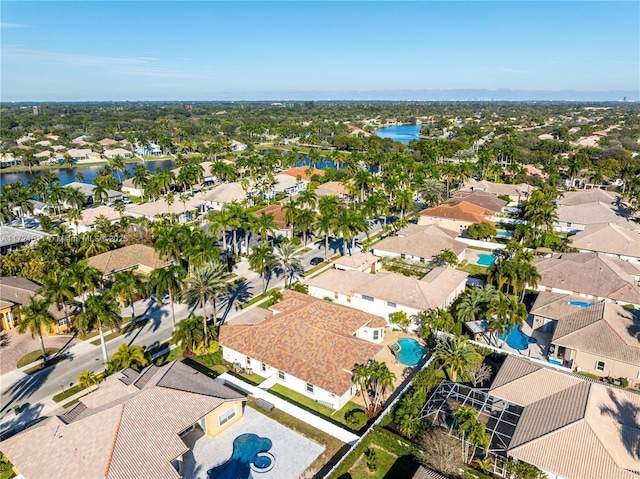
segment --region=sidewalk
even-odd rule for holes
[[[359,436],[344,429],[311,413],[304,410],[293,404],[227,373],[224,373],[216,378],[216,382],[227,383],[248,393],[257,398],[262,399],[272,404],[277,408],[290,415],[338,439],[343,442],[351,445],[359,439]]]

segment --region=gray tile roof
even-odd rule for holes
[[[399,254],[403,254],[430,259],[437,255],[444,249],[450,249],[458,255],[466,249],[466,245],[454,239],[457,234],[434,225],[412,225],[399,231],[397,235],[386,238],[376,244],[373,248],[374,253],[379,252],[389,252]]]
[[[629,229],[614,223],[588,224],[584,230],[571,237],[572,247],[582,250],[601,252],[624,256],[635,257],[640,257],[640,233]]]

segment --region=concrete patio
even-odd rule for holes
[[[280,479],[297,479],[323,451],[324,447],[291,430],[251,408],[245,407],[243,418],[228,429],[213,438],[205,435],[203,431],[199,428],[186,434],[182,439],[191,450],[184,456],[184,479],[215,479],[208,477],[207,471],[226,462],[233,454],[233,441],[242,434],[251,433],[270,440],[272,445],[268,452],[274,459],[273,467],[265,472],[252,471],[253,477]]]

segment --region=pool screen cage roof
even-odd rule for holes
[[[478,411],[478,420],[486,425],[486,430],[491,436],[489,452],[498,453],[506,453],[516,429],[524,408],[521,406],[493,396],[485,389],[477,389],[447,380],[443,380],[425,404],[419,418],[435,426],[446,428],[450,434],[454,436],[455,421],[452,414],[456,407],[461,406],[472,407]]]

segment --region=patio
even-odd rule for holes
[[[272,469],[258,472],[253,471],[254,477],[281,479],[294,479],[300,476],[323,451],[324,447],[291,430],[251,408],[245,407],[243,418],[214,438],[208,436],[199,428],[184,435],[182,439],[190,450],[184,457],[184,479],[215,479],[207,476],[207,471],[226,462],[232,456],[234,439],[243,434],[252,434],[271,440],[271,447],[267,452],[273,458]]]
[[[509,352],[518,354],[535,359],[546,361],[552,337],[552,333],[545,332],[540,329],[533,329],[533,316],[529,314],[521,328],[522,332],[536,340],[534,343],[529,343],[527,349],[518,350],[513,348],[507,344],[507,342],[500,339],[492,338],[492,345]],[[489,344],[489,332],[477,336],[477,341]],[[497,340],[497,345],[495,344]]]

